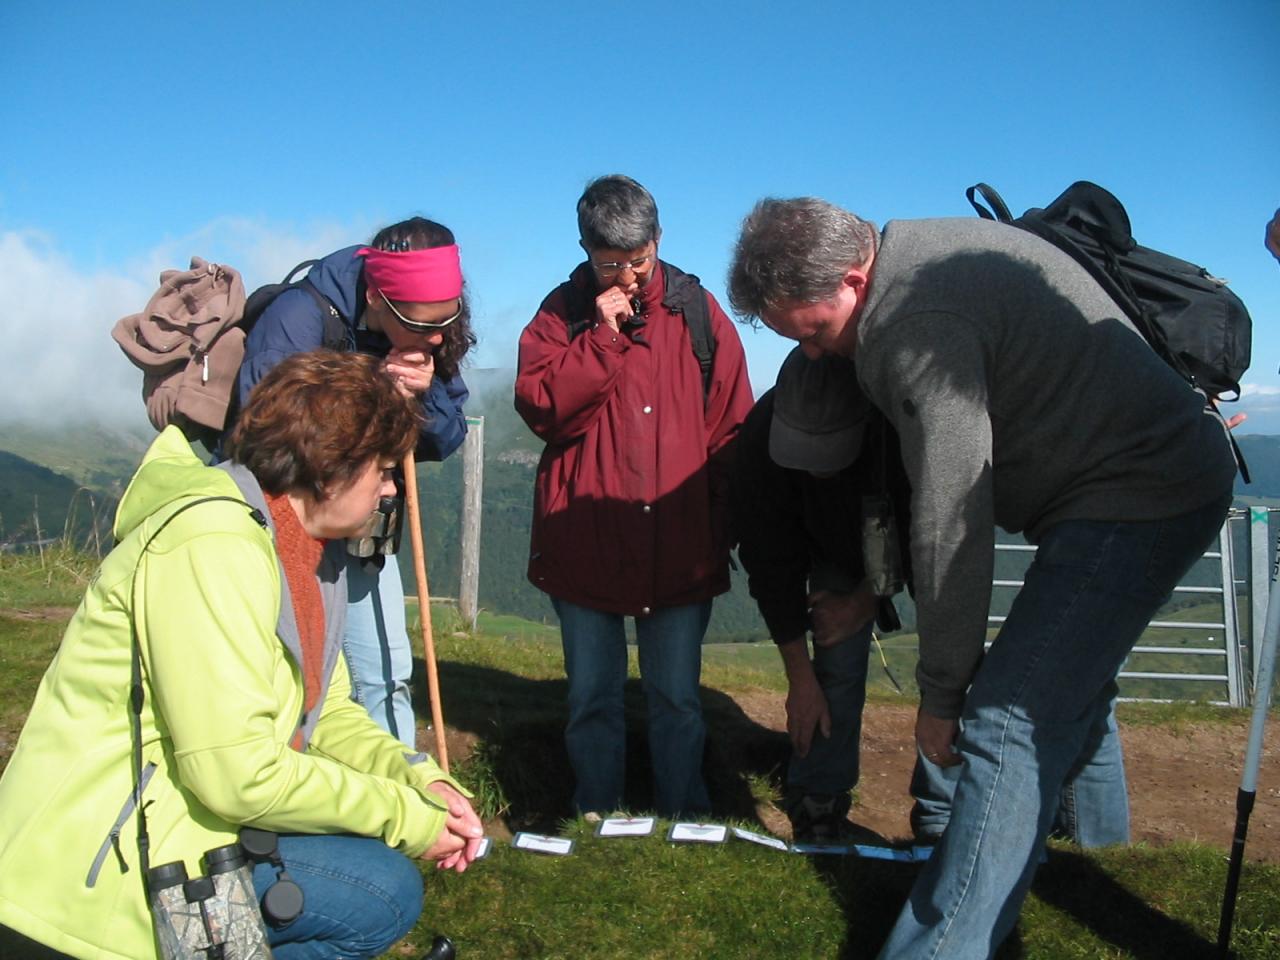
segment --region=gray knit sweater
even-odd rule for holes
[[[1035,539],[1050,525],[1068,519],[1139,521],[1172,517],[1204,505],[1230,490],[1236,468],[1222,422],[1205,411],[1204,399],[1158,358],[1082,268],[1050,244],[1018,229],[977,219],[893,221],[886,225],[859,325],[855,357],[859,381],[900,433],[903,456],[913,487],[911,544],[920,637],[918,678],[926,711],[941,717],[957,717],[982,653],[992,580],[994,524]]]

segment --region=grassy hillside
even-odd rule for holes
[[[96,423],[41,425],[0,422],[0,451],[6,451],[52,470],[93,491],[118,496],[123,490],[123,485],[133,473],[155,434],[144,426],[134,429],[115,428]]]
[[[116,500],[108,494],[91,492],[67,477],[8,452],[0,450],[0,548],[34,547],[40,542],[65,536],[82,545],[110,544],[111,523]]]

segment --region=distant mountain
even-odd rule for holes
[[[1236,438],[1251,475],[1251,483],[1245,484],[1242,477],[1237,475],[1234,490],[1236,496],[1255,498],[1280,498],[1280,437],[1261,435],[1245,435]]]
[[[9,549],[30,546],[67,536],[81,545],[110,544],[111,521],[117,500],[108,494],[96,494],[64,476],[9,452],[0,451],[0,548]]]
[[[41,425],[0,422],[0,451],[7,451],[72,480],[79,486],[118,497],[140,462],[145,451],[155,437],[155,432],[144,426],[135,429],[110,427],[82,419],[73,424]]]

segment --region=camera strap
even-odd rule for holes
[[[147,539],[141,549],[130,580],[130,645],[131,649],[130,696],[132,755],[134,780],[133,801],[138,820],[138,833],[137,840],[144,890],[149,872],[149,836],[146,825],[145,806],[142,801],[143,776],[142,755],[142,731],[141,716],[145,693],[142,676],[141,654],[137,626],[138,607],[136,599],[137,576],[143,559],[154,541],[173,520],[193,507],[209,502],[224,501],[239,504],[249,510],[251,518],[265,529],[270,528],[261,511],[237,497],[216,495],[199,498],[181,506],[170,514]],[[128,872],[128,866],[117,846],[122,872]]]

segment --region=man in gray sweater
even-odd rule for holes
[[[1107,735],[1119,667],[1151,618],[1218,532],[1229,506],[1235,466],[1223,423],[1201,396],[1158,358],[1081,266],[1043,240],[1005,225],[976,220],[891,221],[880,234],[865,220],[822,200],[763,200],[745,220],[729,276],[734,309],[799,342],[810,357],[832,352],[853,359],[863,389],[896,428],[913,491],[911,543],[920,636],[918,745],[925,758],[942,766],[961,765],[950,824],[890,935],[881,957],[986,957],[1012,930],[1065,783]],[[984,657],[996,524],[1039,545],[1037,554],[1008,618]]]

